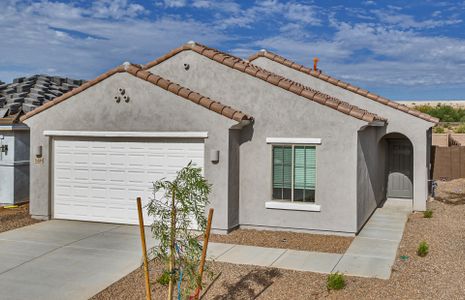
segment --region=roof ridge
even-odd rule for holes
[[[210,59],[218,62],[232,68],[248,74],[280,87],[293,93],[334,109],[356,118],[367,122],[380,121],[387,122],[387,119],[336,98],[330,96],[287,78],[269,71],[233,55],[221,51],[198,43],[191,42],[173,50],[155,60],[150,62],[143,66],[144,71],[164,61],[185,50],[192,50]]]
[[[78,87],[62,95],[26,114],[19,119],[23,121],[69,98],[85,90],[111,76],[117,73],[127,73],[138,78],[151,83],[168,91],[215,112],[238,122],[248,120],[252,121],[253,117],[246,114],[229,106],[227,106],[218,101],[213,100],[200,94],[171,81],[163,78],[160,76],[143,69],[138,65],[125,62],[125,63],[102,74],[93,80],[89,81]]]
[[[265,57],[271,60],[312,76],[320,79],[365,97],[369,99],[402,111],[409,114],[433,123],[439,122],[440,120],[429,115],[408,107],[402,104],[396,102],[351,84],[335,78],[323,73],[321,70],[314,70],[304,66],[277,54],[266,50],[261,50],[247,58],[249,62],[261,57]]]

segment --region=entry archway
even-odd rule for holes
[[[413,146],[410,140],[405,135],[398,133],[388,133],[379,142],[384,143],[385,151],[385,174],[386,194],[386,198],[396,198],[413,199],[413,178],[414,174],[413,169]]]

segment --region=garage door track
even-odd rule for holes
[[[134,270],[141,264],[141,247],[138,227],[133,226],[71,221],[52,220],[6,232],[0,234],[0,290],[2,299],[87,299]],[[148,239],[148,247],[155,245],[154,240]],[[147,227],[146,236],[151,238],[151,233]]]

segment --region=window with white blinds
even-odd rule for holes
[[[316,150],[315,146],[296,145],[273,145],[273,199],[278,200],[282,200],[306,202],[315,202],[316,171]]]

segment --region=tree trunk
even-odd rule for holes
[[[168,295],[168,300],[172,300],[174,295],[175,276],[174,272],[175,266],[175,248],[176,226],[176,217],[175,194],[175,190],[173,187],[172,192],[171,214],[171,218],[170,241],[170,263],[169,267],[170,277]]]

